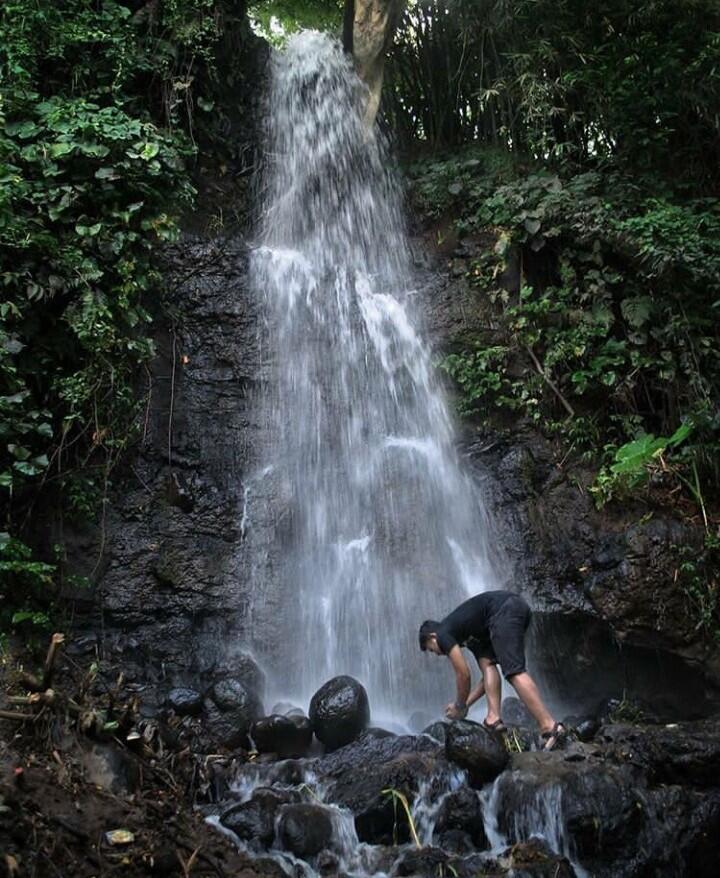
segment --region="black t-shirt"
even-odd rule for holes
[[[441,621],[436,633],[438,643],[443,653],[447,655],[454,645],[464,646],[469,639],[474,637],[483,640],[488,639],[490,621],[506,600],[513,596],[512,592],[496,590],[486,592],[473,597],[464,602]]]

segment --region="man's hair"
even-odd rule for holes
[[[426,651],[428,641],[430,636],[436,634],[439,626],[439,622],[432,620],[426,620],[421,625],[419,631],[419,646],[422,651]]]

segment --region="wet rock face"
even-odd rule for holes
[[[451,724],[447,732],[445,742],[445,753],[448,759],[467,771],[473,785],[481,786],[495,779],[506,767],[509,759],[507,751],[499,735],[489,731],[479,724],[468,720],[461,720]]]
[[[594,469],[559,470],[551,445],[533,432],[520,430],[511,435],[472,441],[468,455],[486,478],[500,544],[508,551],[503,562],[511,580],[532,599],[538,611],[532,626],[529,652],[539,677],[561,696],[562,702],[586,710],[607,694],[646,700],[661,716],[705,716],[720,708],[720,660],[709,651],[688,614],[686,597],[676,578],[678,546],[695,543],[697,530],[658,511],[650,521],[642,521],[641,509],[607,507],[601,512],[595,509],[587,487],[594,477]],[[572,654],[573,662],[562,659]]]
[[[272,476],[263,477],[264,449],[256,402],[268,372],[258,330],[260,305],[248,284],[248,247],[241,238],[208,240],[188,236],[167,254],[166,281],[176,321],[157,320],[156,355],[142,389],[151,394],[140,424],[142,438],[133,457],[118,471],[115,491],[108,508],[101,589],[104,626],[103,655],[137,678],[143,697],[157,684],[205,690],[219,674],[230,673],[261,695],[262,683],[256,664],[246,655],[228,656],[228,644],[241,644],[245,650],[272,650],[274,626],[281,614],[280,595],[273,572],[275,522],[265,515],[263,498],[276,495]],[[75,566],[79,573],[90,573],[98,554],[78,539]],[[267,559],[256,569],[261,585],[251,582],[251,557]],[[252,597],[255,615],[250,626],[247,611]],[[89,615],[86,627],[101,628]]]
[[[316,804],[296,804],[282,807],[278,824],[278,836],[283,848],[302,858],[308,858],[313,857],[330,844],[333,832],[333,824],[328,809]]]
[[[639,766],[647,773],[653,784],[678,784],[697,787],[720,787],[720,718],[698,722],[651,726],[614,725],[603,728],[600,737],[609,751],[618,758],[626,759]]]
[[[353,678],[348,676],[339,676],[327,682],[314,694],[310,702],[309,715],[315,734],[328,750],[332,750],[352,742],[368,725],[371,718],[367,693],[363,686]]]
[[[577,753],[522,753],[513,755],[510,769],[499,777],[494,787],[495,805],[499,829],[511,842],[527,839],[539,821],[551,824],[545,830],[563,840],[574,856],[589,873],[600,878],[630,878],[639,874],[667,875],[704,874],[684,871],[688,863],[696,859],[696,849],[703,849],[717,858],[720,854],[720,788],[707,792],[679,786],[655,785],[644,771],[630,750],[588,750],[579,758]],[[682,737],[676,733],[672,744],[665,742],[665,755],[669,756]]]

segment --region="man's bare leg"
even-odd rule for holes
[[[496,666],[489,659],[483,658],[479,658],[478,663],[482,671],[488,710],[487,716],[485,722],[488,724],[494,724],[500,719],[501,697],[501,682],[499,673]]]
[[[514,688],[518,696],[537,722],[541,732],[551,732],[555,725],[555,720],[543,702],[538,689],[532,678],[526,671],[510,676],[509,681]]]

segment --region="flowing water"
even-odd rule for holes
[[[418,707],[436,711],[452,693],[447,668],[417,650],[417,628],[424,618],[439,618],[467,597],[495,584],[489,556],[487,519],[476,488],[457,463],[451,419],[415,315],[413,277],[398,191],[377,133],[368,131],[361,120],[364,89],[339,44],[325,35],[305,31],[273,58],[261,240],[253,259],[254,286],[267,303],[267,332],[276,373],[267,400],[267,423],[273,442],[269,460],[288,521],[278,537],[282,571],[282,616],[277,641],[268,650],[281,672],[283,692],[303,701],[328,678],[346,672],[366,684],[374,712],[399,717]]]

